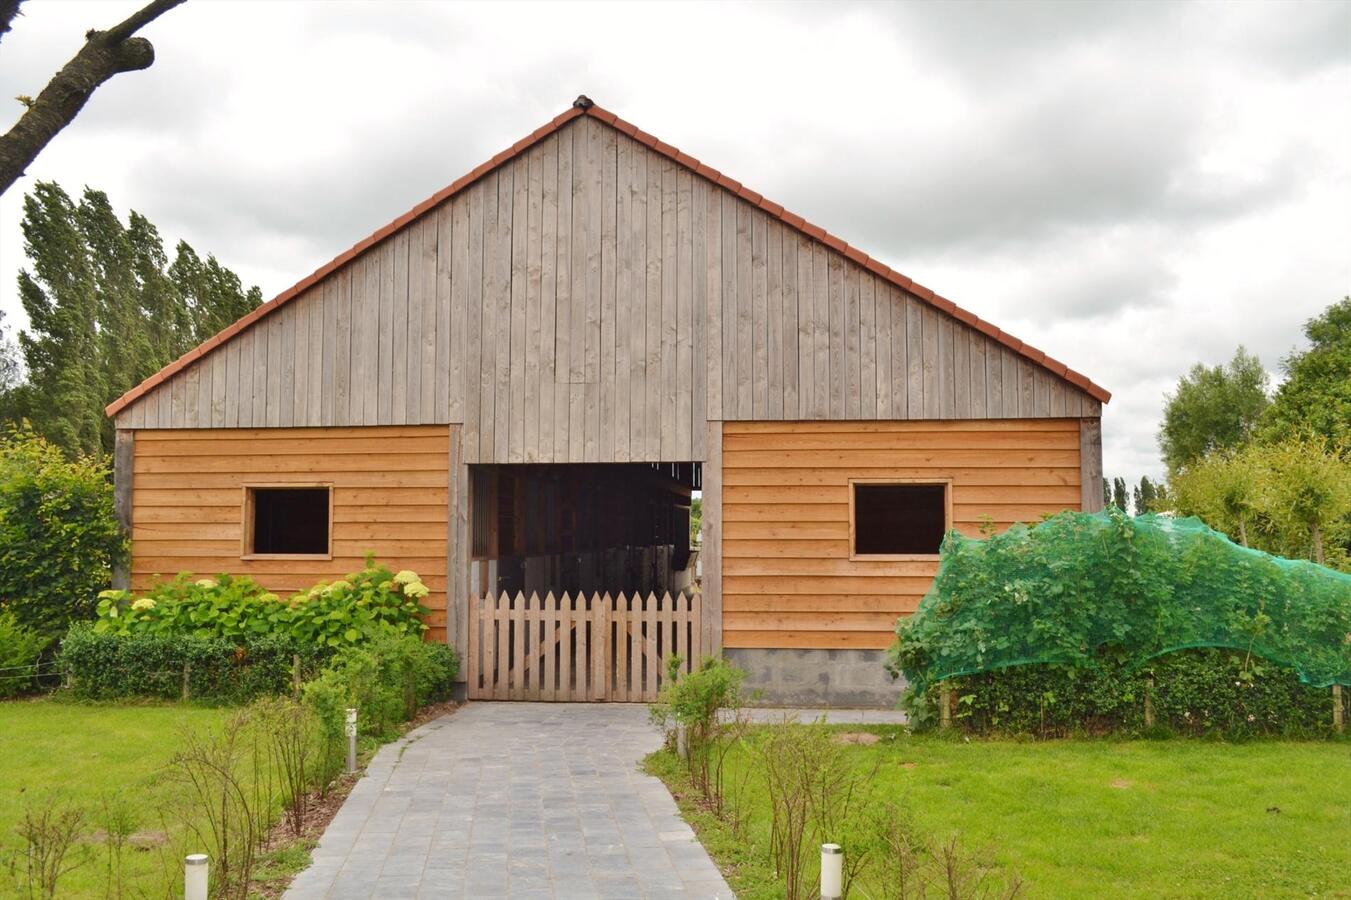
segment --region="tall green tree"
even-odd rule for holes
[[[1308,349],[1290,354],[1281,362],[1285,380],[1278,388],[1262,423],[1261,438],[1265,441],[1276,441],[1300,435],[1319,435],[1330,445],[1351,446],[1351,296],[1331,305],[1322,314],[1306,322],[1304,333],[1309,343]]]
[[[1133,490],[1134,515],[1143,515],[1151,510],[1156,501],[1160,499],[1160,485],[1152,480],[1147,476],[1143,476]]]
[[[29,379],[18,395],[37,432],[70,454],[111,450],[113,429],[102,412],[107,403],[262,302],[258,288],[245,289],[237,276],[209,255],[204,262],[188,243],[180,242],[170,262],[157,228],[143,216],[132,212],[124,226],[104,193],[87,187],[77,204],[55,183],[39,182],[25,199],[23,228],[30,267],[19,274],[19,292],[31,326],[18,337]]]
[[[1129,498],[1125,479],[1121,477],[1117,477],[1113,479],[1112,488],[1112,505],[1125,512],[1129,512]]]
[[[1270,402],[1267,395],[1268,377],[1258,358],[1240,346],[1231,361],[1223,366],[1207,367],[1198,363],[1180,381],[1176,390],[1166,398],[1162,425],[1158,434],[1162,454],[1170,475],[1174,475],[1191,463],[1214,451],[1239,447],[1252,437],[1263,414]]]

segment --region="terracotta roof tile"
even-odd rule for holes
[[[668,144],[661,141],[605,109],[592,105],[584,109],[574,106],[499,153],[356,244],[293,285],[119,397],[105,408],[108,415],[114,416],[136,400],[268,314],[310,288],[368,248],[433,209],[495,167],[515,157],[581,115],[589,115],[747,200],[799,232],[828,246],[914,296],[950,314],[1079,387],[1101,402],[1108,402],[1112,394],[1083,375],[1033,348],[858,250],[837,237]]]

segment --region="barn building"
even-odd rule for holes
[[[767,700],[801,704],[892,705],[898,690],[880,666],[897,618],[913,611],[936,573],[938,542],[949,527],[970,534],[1063,510],[1101,507],[1100,411],[1110,394],[1077,372],[583,97],[563,114],[410,210],[109,405],[115,424],[118,510],[133,539],[128,579],[135,589],[178,572],[247,574],[282,595],[361,567],[363,554],[419,572],[432,589],[429,637],[458,648],[470,697],[637,700],[649,698],[664,677],[661,657],[722,654],[744,668]],[[702,497],[702,540],[690,547],[692,497]]]

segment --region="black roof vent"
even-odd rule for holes
[[[590,98],[583,94],[575,99],[572,105],[574,107],[584,111],[592,107],[594,103]]]

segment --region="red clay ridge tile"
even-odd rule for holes
[[[842,254],[845,252],[848,246],[843,240],[827,232],[823,232],[822,242],[831,248]]]
[[[774,217],[782,220],[783,206],[767,199],[762,197],[758,205],[762,209]]]
[[[740,183],[722,173],[716,181],[719,185],[733,193],[738,193],[742,187]]]
[[[869,257],[864,253],[851,245],[845,244],[844,253],[846,257],[862,267],[866,267]]]
[[[934,299],[934,292],[922,285],[912,282],[909,288],[910,292],[921,299],[930,302]]]
[[[679,150],[675,150],[674,157],[676,162],[692,170],[696,170],[698,165],[698,161]]]
[[[617,120],[617,115],[594,105],[586,111],[594,117],[599,119],[607,124],[614,124]]]
[[[699,163],[695,171],[700,176],[712,182],[716,183],[721,173],[702,163]]]
[[[658,139],[656,139],[653,145],[653,149],[665,156],[674,160],[678,152],[676,148]]]
[[[968,325],[974,326],[978,318],[977,316],[964,308],[954,304],[951,313],[954,317]]]
[[[945,312],[952,314],[957,308],[956,304],[952,301],[935,293],[932,302],[939,308]]]

